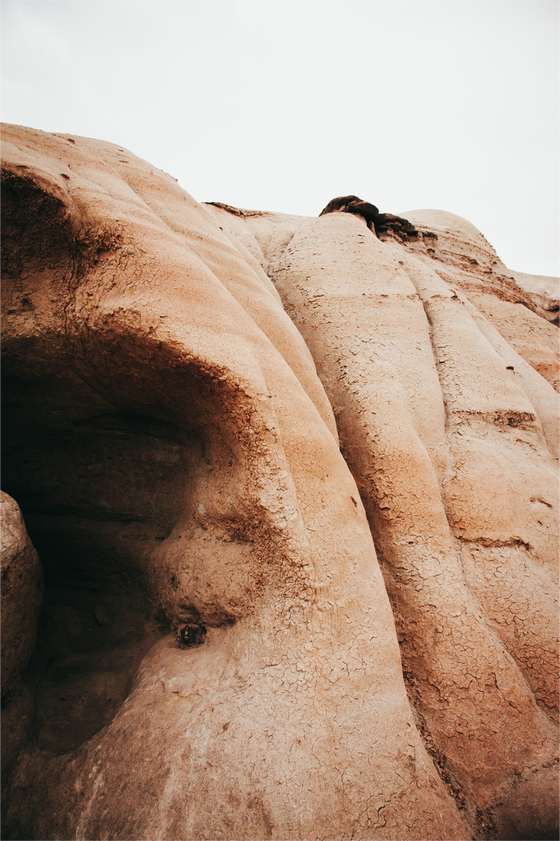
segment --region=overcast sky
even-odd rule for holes
[[[559,109],[558,2],[551,0],[415,0],[319,2],[242,2],[211,0],[3,0],[2,5],[2,120],[45,130],[99,138],[123,145],[172,175],[199,201],[219,201],[245,208],[315,215],[335,196],[353,193],[392,213],[419,208],[441,208],[467,218],[482,231],[511,269],[546,275],[559,274]]]

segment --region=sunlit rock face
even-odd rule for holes
[[[10,673],[4,691],[4,838],[24,839],[519,839],[554,838],[557,833],[557,393],[557,328],[533,278],[520,285],[470,223],[437,210],[389,215],[352,196],[312,219],[199,204],[171,178],[117,145],[5,126],[3,149],[3,255],[4,489],[11,576],[19,563],[21,583],[3,590],[11,631],[2,642]]]

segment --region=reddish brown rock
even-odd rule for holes
[[[28,737],[33,715],[33,701],[29,691],[22,681],[21,676],[27,666],[36,643],[37,627],[43,592],[43,579],[40,561],[26,531],[19,507],[11,497],[0,491],[0,507],[1,585],[2,601],[1,618],[2,720],[2,777],[4,782],[8,777],[17,758]]]
[[[42,600],[42,590],[43,586],[41,566],[36,552],[27,534],[20,510],[14,500],[5,493],[0,491],[2,525],[0,534],[1,544],[1,562],[2,594],[6,604],[1,613],[2,641],[2,693],[4,697],[12,690],[14,682],[26,666],[36,643],[37,623]]]

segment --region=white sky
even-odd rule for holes
[[[554,0],[374,0],[334,2],[235,2],[231,0],[3,0],[2,5],[2,121],[96,138],[118,143],[173,175],[198,201],[220,201],[245,208],[315,215],[335,196],[354,193],[388,212],[437,207],[467,218],[482,231],[511,269],[546,275],[559,274],[559,4]]]

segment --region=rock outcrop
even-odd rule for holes
[[[558,608],[557,576],[558,466],[557,331],[529,280],[519,285],[478,231],[462,219],[434,211],[385,214],[353,195],[333,201],[317,219],[199,204],[170,177],[112,143],[6,126],[3,134],[4,488],[19,504],[46,581],[35,645],[41,570],[22,522],[17,525],[22,588],[4,590],[9,618],[28,628],[23,649],[16,633],[3,643],[17,688],[3,698],[12,729],[3,786],[5,838],[234,839],[386,839],[553,838],[557,832]],[[13,520],[18,509],[9,498],[5,514]]]

